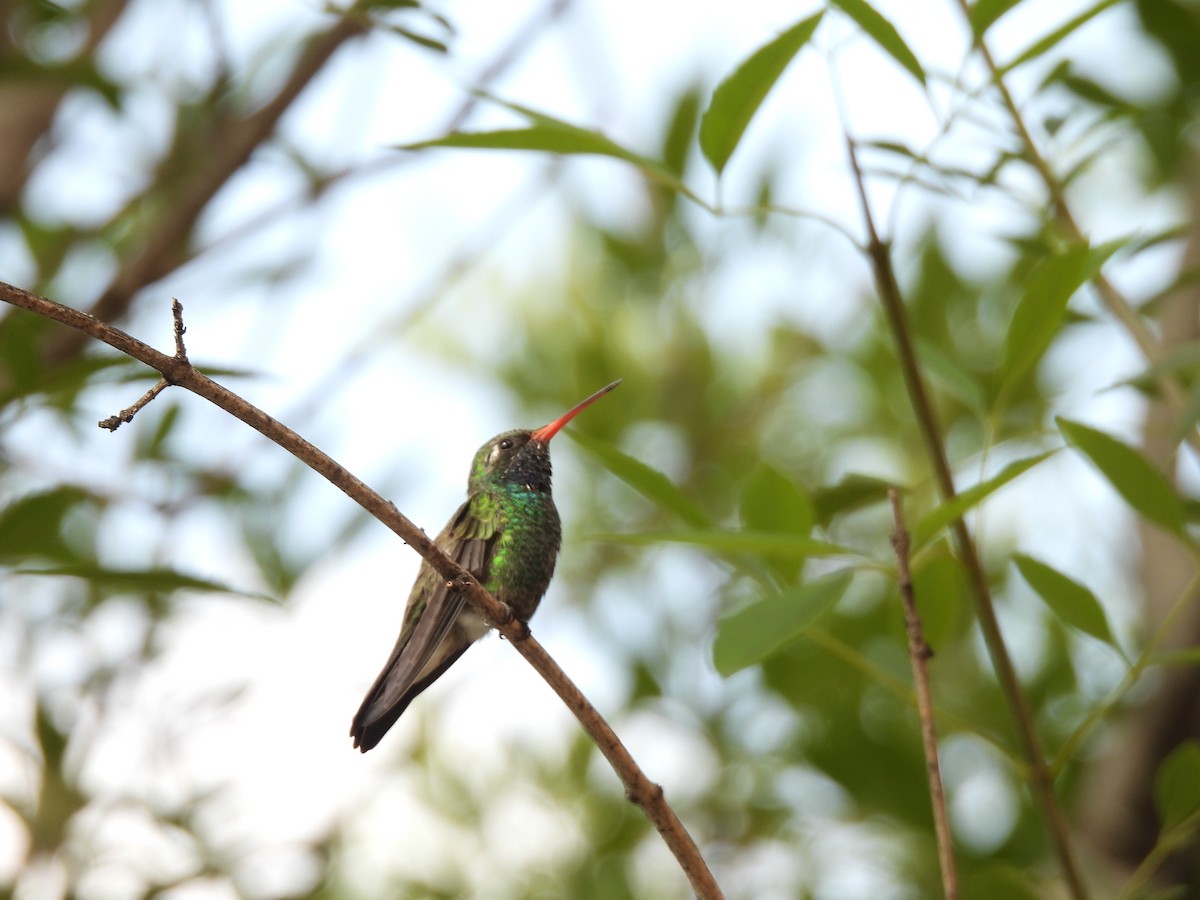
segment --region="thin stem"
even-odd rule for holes
[[[997,620],[987,578],[976,547],[964,520],[960,517],[952,523],[951,529],[959,555],[966,569],[982,634],[1003,693],[1009,702],[1023,753],[1029,765],[1030,788],[1041,807],[1071,896],[1077,900],[1087,897],[1070,842],[1066,820],[1054,792],[1053,782],[1028,702],[1022,689]],[[853,141],[847,133],[846,144],[868,238],[867,249],[880,299],[894,339],[904,380],[943,501],[948,502],[957,497],[952,472],[941,438],[941,430],[928,392],[924,384],[906,311],[887,247],[878,235]]]
[[[625,785],[627,797],[644,811],[675,856],[697,896],[706,900],[720,900],[724,897],[699,849],[664,797],[661,787],[647,778],[607,722],[505,604],[493,597],[472,574],[452,560],[417,526],[388,501],[304,438],[195,369],[184,357],[166,355],[90,315],[0,281],[0,300],[66,325],[103,342],[160,372],[166,381],[197,394],[267,437],[335,485],[412,547],[444,578],[452,582],[516,648],[566,703]],[[181,312],[177,312],[177,339],[182,340]]]
[[[934,654],[923,638],[921,621],[916,606],[909,562],[910,536],[905,527],[898,490],[890,487],[888,491],[895,527],[892,542],[896,558],[899,584],[905,619],[909,657],[913,673],[930,794],[944,895],[947,900],[957,900],[959,895],[956,870],[940,769],[933,701],[928,672],[928,661]]]

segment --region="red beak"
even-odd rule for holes
[[[585,408],[614,389],[621,383],[621,379],[617,379],[579,403],[563,415],[546,425],[532,432],[531,436],[533,440],[544,443],[548,442],[572,419]]]

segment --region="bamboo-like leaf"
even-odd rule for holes
[[[977,0],[971,6],[969,16],[974,36],[977,40],[983,36],[987,30],[1007,12],[1019,4],[1020,0]]]
[[[713,648],[713,660],[718,671],[726,676],[758,663],[791,643],[843,596],[851,580],[849,573],[837,573],[807,583],[797,589],[765,597],[719,621]]]
[[[923,516],[913,528],[914,543],[920,548],[943,529],[999,489],[1058,451],[1052,450],[1010,464],[994,477],[957,494],[953,500],[941,504]]]
[[[1143,516],[1172,533],[1183,534],[1185,520],[1182,504],[1178,495],[1161,472],[1156,468],[1136,449],[1099,430],[1059,417],[1057,424],[1064,437],[1087,457],[1129,505]]]
[[[623,533],[611,532],[594,534],[593,539],[640,545],[663,543],[679,543],[708,548],[718,552],[732,554],[749,554],[767,557],[800,558],[811,556],[820,557],[849,556],[862,557],[861,553],[845,546],[801,535],[782,533],[712,529],[714,530],[684,530]]]
[[[598,155],[631,163],[664,185],[694,200],[699,200],[663,163],[624,147],[596,130],[581,127],[527,107],[490,98],[495,102],[525,117],[531,123],[525,127],[482,132],[453,132],[438,138],[399,145],[395,149],[414,151],[429,148],[493,149],[542,152],[569,155]]]
[[[872,504],[887,501],[888,489],[893,486],[889,482],[876,478],[856,473],[850,473],[835,485],[815,490],[812,497],[818,523],[826,526],[837,514],[857,509]]]
[[[810,40],[822,17],[821,12],[797,23],[776,38],[757,50],[717,87],[700,124],[699,140],[702,151],[718,175],[722,172],[753,117],[772,88],[796,54]]]
[[[892,24],[872,6],[864,0],[833,0],[831,1],[857,23],[861,29],[886,52],[917,79],[923,86],[926,82],[926,77],[923,67]]]
[[[1006,338],[1005,356],[1001,376],[1005,383],[1010,383],[1021,376],[1041,359],[1059,331],[1070,299],[1081,286],[1096,273],[1118,246],[1108,244],[1095,248],[1081,243],[1070,246],[1064,253],[1048,256],[1035,266],[1025,283]]]
[[[1193,739],[1174,749],[1159,768],[1155,781],[1155,801],[1164,828],[1170,828],[1200,810],[1200,746]]]
[[[566,431],[568,435],[578,444],[595,457],[611,473],[661,508],[671,513],[690,526],[701,528],[710,527],[712,523],[709,517],[694,501],[671,482],[667,476],[643,462],[625,454],[610,444],[574,431]]]
[[[261,593],[236,589],[222,583],[198,577],[167,568],[131,569],[116,569],[89,564],[17,569],[14,574],[30,576],[53,576],[79,578],[102,590],[123,593],[167,593],[179,590],[187,590],[237,595],[273,603],[276,599]]]
[[[1097,3],[1070,19],[1062,25],[1036,41],[1000,69],[999,75],[1003,76],[1019,66],[1044,54],[1096,16],[1123,1],[1121,0],[1101,0]]]
[[[1047,605],[1063,622],[1117,648],[1104,609],[1090,589],[1048,565],[1024,554],[1015,554],[1013,560],[1022,577]]]

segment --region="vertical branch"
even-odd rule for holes
[[[1009,703],[1024,756],[1029,764],[1030,788],[1041,808],[1072,900],[1084,900],[1087,896],[1070,841],[1067,823],[1054,791],[1053,781],[1029,707],[999,627],[987,577],[970,532],[961,516],[950,525],[958,552],[967,571],[980,628],[1002,691]],[[928,392],[924,384],[916,354],[915,343],[887,247],[877,232],[853,141],[847,133],[846,141],[851,170],[857,189],[868,241],[866,250],[872,265],[875,282],[897,350],[902,373],[943,501],[948,502],[956,496],[952,472],[942,441],[940,427]]]
[[[899,587],[903,605],[910,663],[912,667],[921,729],[944,895],[947,900],[958,900],[958,884],[939,762],[933,700],[929,680],[927,663],[934,653],[923,638],[921,621],[917,612],[909,562],[910,536],[905,527],[898,491],[889,487],[888,494],[892,509],[895,528],[892,538],[892,545],[897,561]]]

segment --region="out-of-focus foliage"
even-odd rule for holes
[[[421,348],[541,409],[569,404],[619,374],[622,399],[590,408],[576,441],[589,473],[560,488],[576,548],[558,574],[588,640],[616,675],[614,726],[662,749],[672,800],[731,897],[934,897],[940,884],[892,550],[887,486],[899,487],[914,536],[913,581],[927,636],[963,897],[1045,897],[1062,888],[1045,821],[1023,782],[1028,773],[1006,699],[980,640],[970,578],[947,527],[964,514],[978,538],[983,566],[1094,897],[1151,886],[1172,854],[1161,885],[1199,891],[1196,733],[1147,752],[1158,819],[1136,823],[1151,854],[1089,844],[1085,784],[1130,710],[1151,705],[1167,630],[1196,614],[1190,587],[1164,621],[1139,608],[1131,523],[1140,516],[1192,553],[1196,502],[1133,443],[1075,419],[1101,389],[1148,404],[1163,401],[1165,376],[1185,399],[1169,429],[1185,472],[1200,404],[1196,343],[1174,348],[1115,386],[1088,379],[1092,356],[1125,341],[1123,327],[1097,297],[1101,272],[1122,284],[1143,324],[1197,280],[1187,256],[1154,256],[1199,241],[1186,197],[1197,192],[1195,125],[1200,76],[1200,7],[1186,0],[1086,4],[1074,18],[1036,26],[1000,67],[1007,77],[1042,68],[1022,89],[1021,122],[1045,148],[1058,191],[1105,223],[1122,219],[1122,197],[1105,195],[1105,165],[1136,166],[1139,197],[1186,213],[1151,234],[1135,222],[1076,235],[985,74],[948,80],[880,4],[841,0],[748,48],[742,66],[679,90],[649,85],[661,120],[653,136],[628,145],[587,124],[536,112],[537,99],[489,106],[524,120],[521,128],[465,127],[405,143],[406,153],[461,153],[461,166],[500,150],[604,157],[635,175],[628,210],[601,209],[570,178],[553,181],[572,209],[566,256],[514,283],[498,278],[445,291],[398,337],[381,328],[381,357]],[[84,431],[149,386],[140,368],[21,312],[0,317],[0,625],[9,703],[0,789],[22,849],[2,891],[10,896],[158,896],[181,884],[222,897],[685,897],[686,883],[585,738],[484,748],[502,777],[485,778],[448,762],[433,727],[394,775],[405,801],[437,819],[437,851],[372,861],[380,880],[356,877],[361,859],[394,846],[359,823],[394,799],[383,786],[326,818],[319,833],[230,844],[227,785],[183,777],[112,784],[94,773],[132,687],[160,665],[166,633],[219,593],[249,604],[288,599],[304,575],[363,536],[360,516],[312,516],[311,473],[281,459],[260,467],[215,463],[237,426],[163,396],[113,437],[121,449],[99,466],[79,457]],[[209,65],[148,88],[101,56],[107,32],[138,11],[117,1],[54,5],[28,0],[0,11],[0,249],[26,287],[139,327],[162,279],[188,267],[260,289],[260,308],[233,311],[276,342],[272,304],[310,274],[304,240],[253,266],[231,254],[243,233],[214,231],[222,190],[269,167],[300,189],[270,216],[309,215],[349,173],[314,154],[283,116],[338,51],[388,34],[393,53],[455,59],[454,36],[469,26],[416,3],[358,3],[348,15],[316,14],[247,62],[224,58],[220,18],[208,4],[178,4],[208,36]],[[928,146],[870,129],[856,136],[870,179],[924,205],[889,233],[915,343],[961,494],[941,499],[889,329],[874,297],[868,262],[843,233],[860,234],[851,182],[841,231],[790,206],[785,164],[736,154],[801,55],[835,54],[842,35],[864,40],[911,89],[955,98]],[[28,183],[75,135],[68,104],[103,110],[114,130],[138,128],[139,104],[157,104],[167,124],[121,169],[108,210],[91,218],[43,211]],[[1078,38],[1100,17],[1114,14],[1167,74],[1152,96],[1126,96]],[[180,710],[154,735],[169,773],[194,721],[235,714],[249,686],[237,686]],[[980,1],[955,22],[984,38],[1037,4]],[[992,209],[1004,228],[972,236],[994,252],[985,268],[964,259],[959,231]],[[1069,492],[1083,483],[1104,494],[1119,524],[1087,520]],[[523,845],[522,814],[561,840],[541,854]],[[199,571],[174,538],[200,530],[213,548]],[[805,278],[825,258],[846,260],[835,289]],[[504,320],[481,354],[463,326]],[[1072,534],[1048,539],[1041,517],[1071,522]],[[1143,268],[1170,258],[1170,278],[1144,281]],[[377,279],[413,280],[380,258]],[[281,856],[273,881],[255,853]],[[233,374],[254,385],[255,357]],[[1032,481],[1018,510],[1002,503]],[[939,155],[955,139],[971,152]]]

